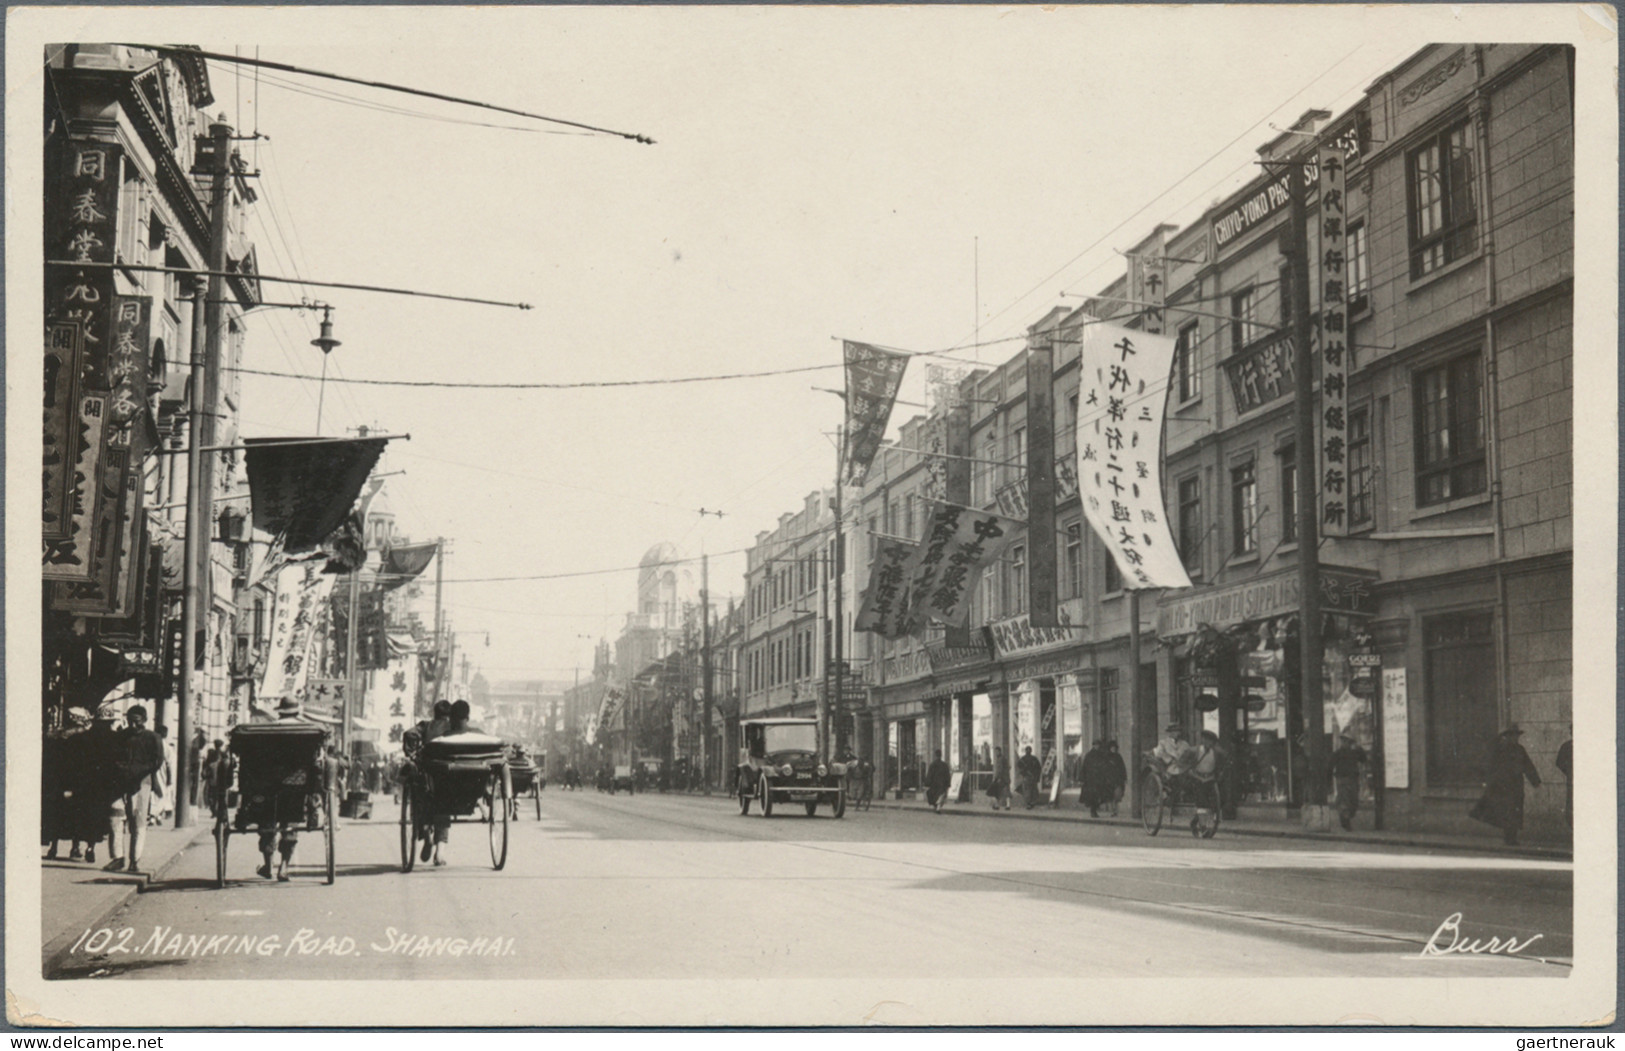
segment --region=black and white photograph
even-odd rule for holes
[[[8,7],[6,37],[6,985],[15,1027],[1598,1026],[1613,1021],[1617,993],[1618,19],[1605,5]]]

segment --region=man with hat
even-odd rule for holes
[[[265,861],[256,872],[263,878],[270,879],[273,875],[273,856],[276,855],[275,880],[285,882],[289,880],[288,869],[298,841],[298,829],[301,822],[296,820],[276,823],[260,822],[259,849]],[[278,702],[276,713],[278,721],[283,723],[303,721],[302,704],[296,697],[284,697]]]
[[[141,875],[139,864],[145,841],[146,826],[157,774],[165,760],[163,746],[157,734],[146,728],[147,712],[143,705],[135,704],[126,711],[127,728],[117,737],[111,774],[115,794],[112,819],[112,860],[104,868],[109,871],[126,871],[133,875]]]
[[[1523,731],[1515,722],[1500,733],[1492,749],[1486,778],[1484,794],[1470,812],[1470,816],[1501,829],[1506,845],[1517,845],[1523,819],[1525,778],[1535,787],[1540,787],[1541,780],[1534,765],[1518,740]]]

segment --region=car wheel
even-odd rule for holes
[[[833,816],[838,819],[843,817],[846,810],[846,796],[844,790],[837,795],[833,807]]]
[[[741,815],[748,815],[750,808],[751,798],[743,789],[743,785],[740,784],[738,794],[738,799]]]
[[[758,793],[761,813],[764,818],[772,817],[773,802],[767,779],[764,775],[760,780]]]

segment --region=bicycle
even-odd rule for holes
[[[1148,759],[1142,771],[1142,793],[1141,797],[1142,823],[1148,835],[1155,836],[1160,830],[1165,820],[1174,818],[1179,807],[1188,807],[1192,812],[1190,826],[1193,837],[1212,839],[1220,825],[1220,797],[1217,777],[1205,777],[1185,772],[1170,774],[1156,760]]]

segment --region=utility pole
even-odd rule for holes
[[[1322,637],[1317,518],[1319,496],[1315,426],[1315,404],[1309,287],[1308,224],[1308,173],[1301,153],[1291,161],[1291,302],[1294,348],[1296,433],[1295,440],[1299,590],[1300,699],[1306,723],[1308,773],[1305,823],[1326,821],[1326,764],[1322,686],[1323,641]]]
[[[443,654],[443,615],[442,598],[444,551],[445,539],[436,537],[436,560],[434,631],[434,652],[437,663]],[[439,680],[434,691],[435,696],[430,699],[430,706],[444,695],[441,686],[448,681],[446,677],[449,673],[449,667],[440,667],[438,671]]]
[[[350,717],[352,700],[358,688],[357,664],[359,625],[358,566],[349,573],[348,629],[346,636],[346,690],[340,713],[341,722],[339,734],[340,755],[348,757],[350,753]]]
[[[192,686],[196,674],[197,634],[203,621],[202,597],[211,554],[208,525],[212,520],[212,471],[206,463],[203,447],[212,443],[214,429],[209,415],[214,409],[212,374],[218,374],[224,272],[227,265],[226,224],[229,203],[230,149],[231,128],[221,121],[210,126],[211,162],[210,243],[207,265],[212,275],[196,285],[191,349],[188,442],[188,481],[183,579],[183,670],[178,688],[176,784],[185,786],[192,772],[188,745],[192,736],[192,711],[198,701]],[[176,794],[175,827],[184,828],[192,826],[190,794],[183,790]]]
[[[708,757],[709,733],[712,721],[713,687],[708,570],[708,555],[702,553],[702,586],[701,591],[702,613],[702,703],[700,745],[700,774],[703,785],[704,794],[709,795],[711,787]]]
[[[845,466],[845,429],[843,424],[837,430],[837,445],[838,453],[834,495],[835,541],[834,572],[835,602],[834,647],[834,700],[837,732],[842,739],[836,746],[836,754],[845,754],[847,743],[845,739],[845,722],[839,713],[844,712],[844,582],[843,473]],[[826,697],[820,724],[821,758],[827,761],[831,758],[829,745],[827,724],[830,708],[830,698]]]

